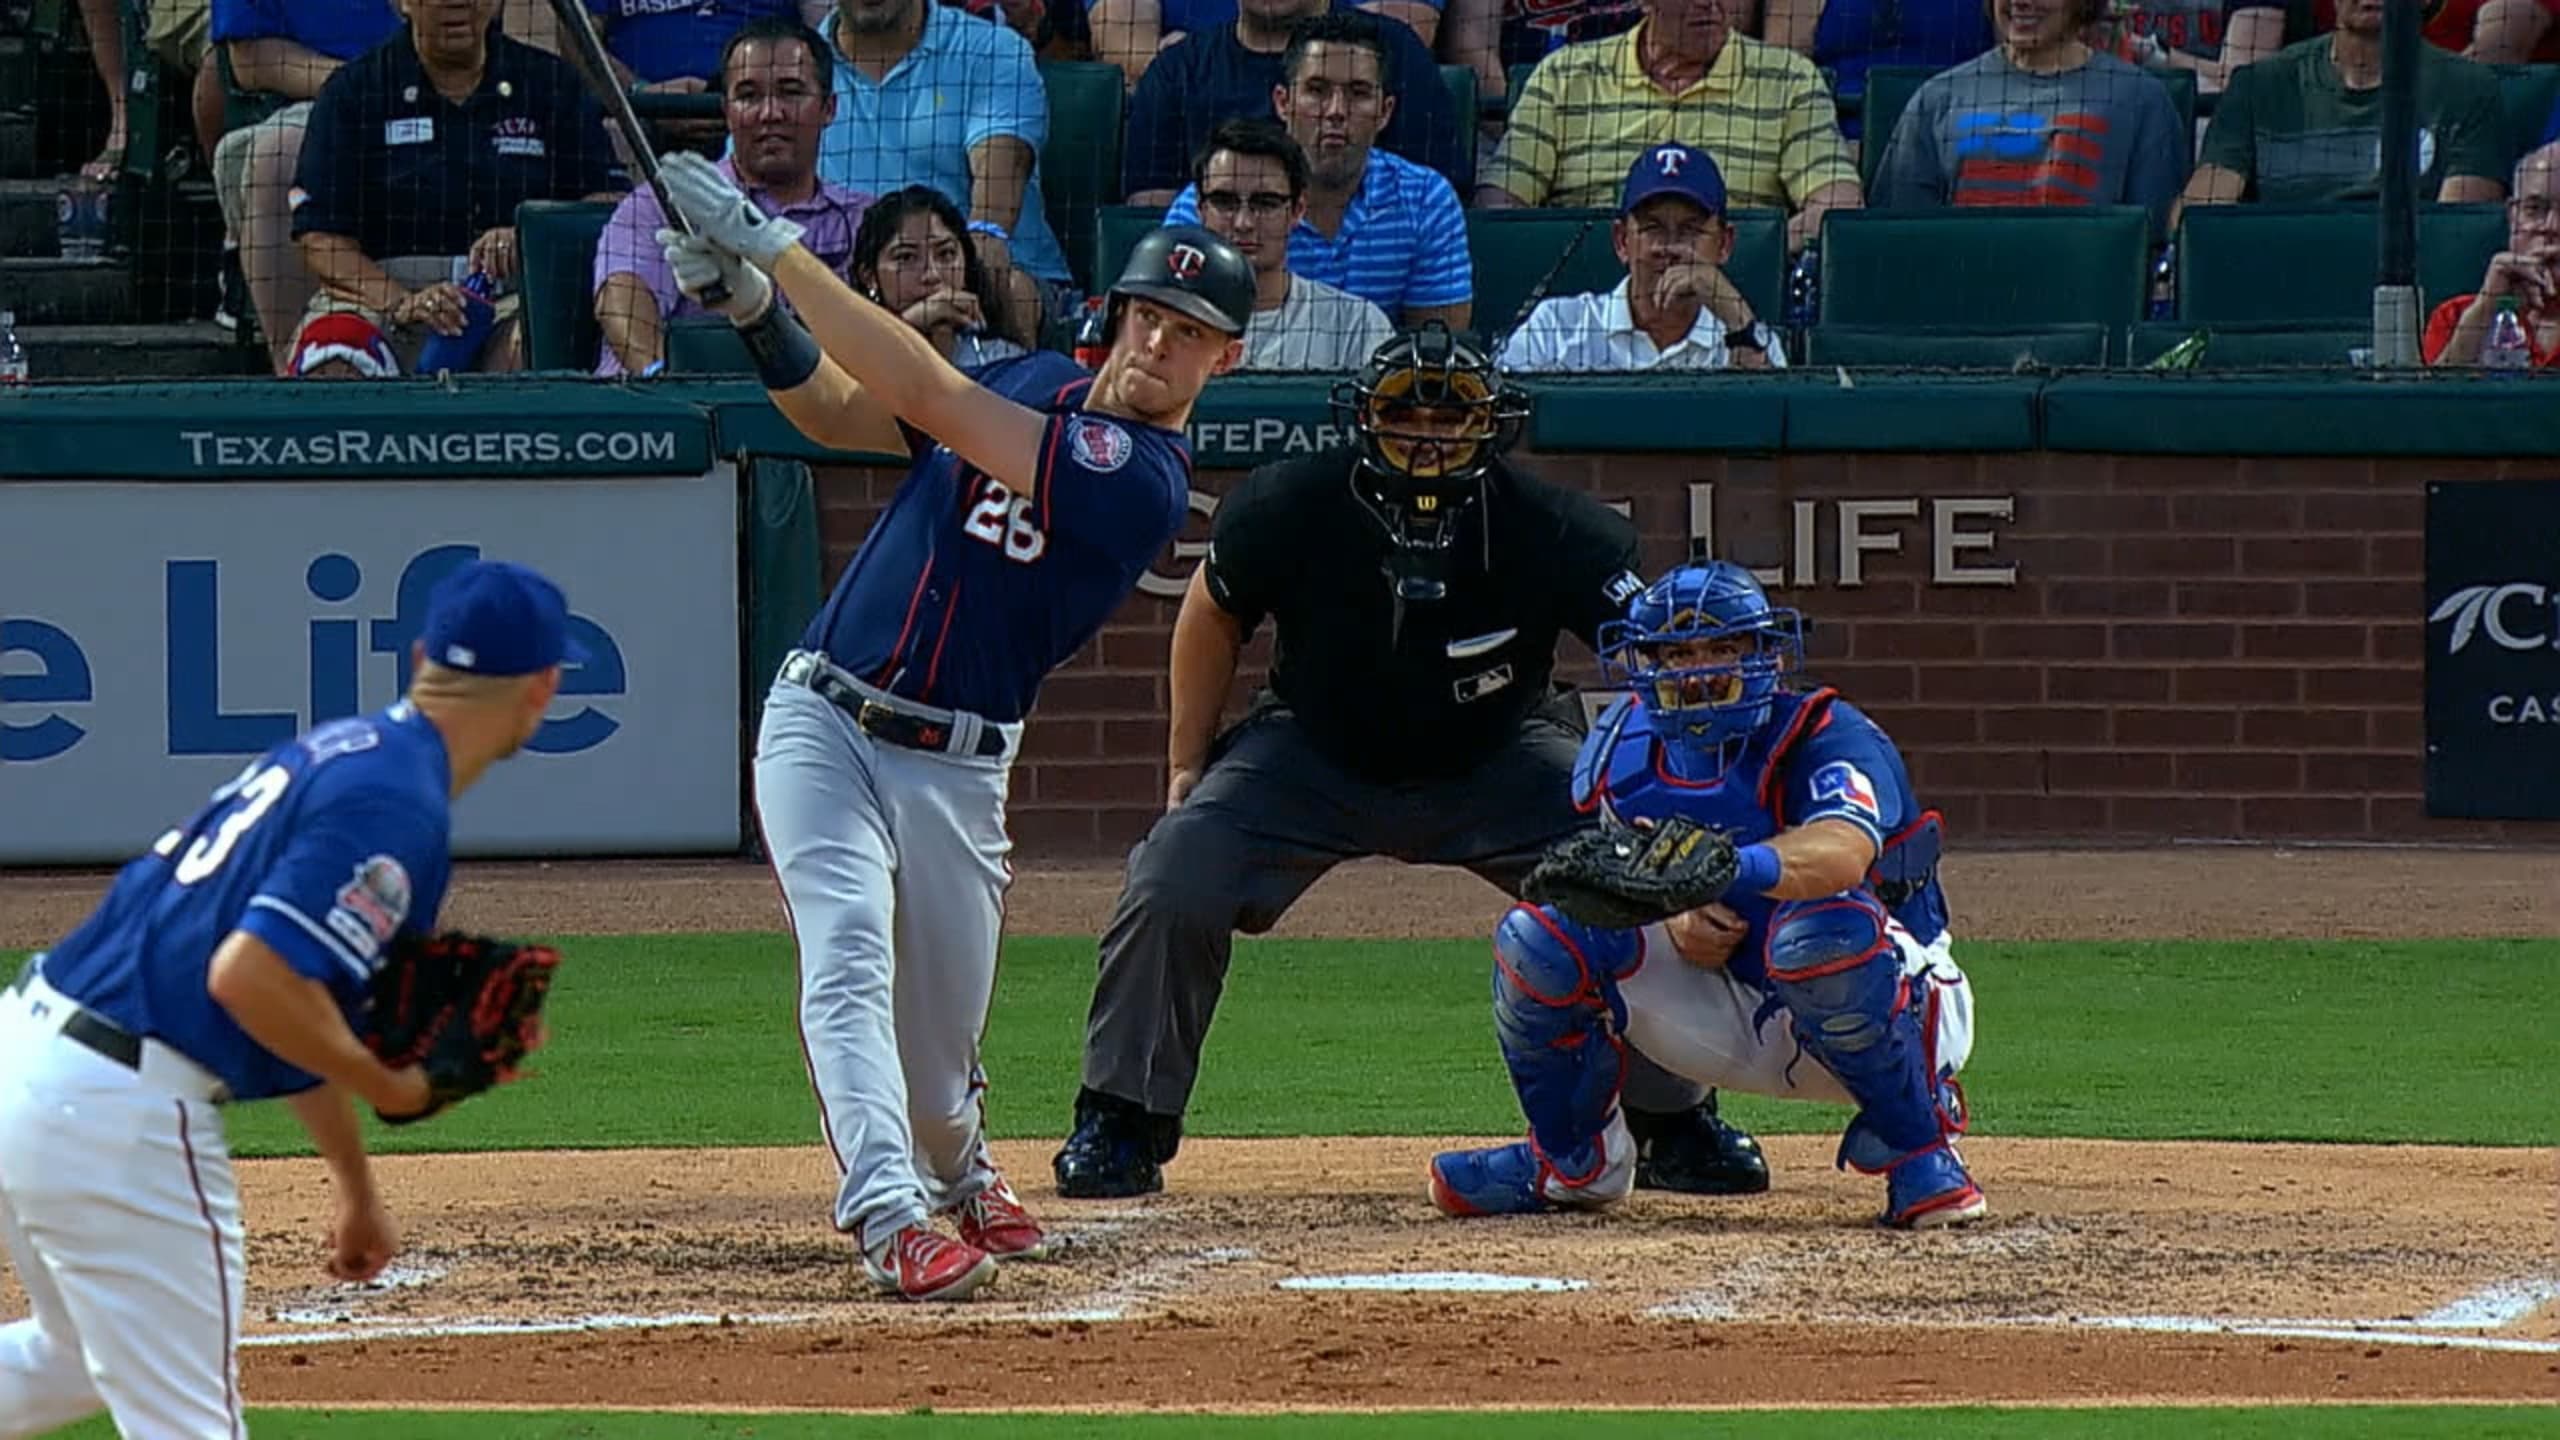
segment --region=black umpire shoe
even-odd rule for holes
[[[1161,1167],[1179,1148],[1181,1118],[1155,1115],[1130,1102],[1086,1088],[1079,1091],[1074,1131],[1052,1161],[1060,1195],[1069,1198],[1125,1198],[1160,1192],[1163,1188]]]
[[[1763,1193],[1771,1187],[1767,1163],[1756,1138],[1720,1120],[1715,1096],[1711,1093],[1703,1104],[1690,1110],[1670,1114],[1625,1108],[1624,1115],[1638,1147],[1635,1187],[1705,1195],[1737,1195]]]

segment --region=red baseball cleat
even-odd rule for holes
[[[958,1228],[964,1241],[987,1254],[1005,1260],[1038,1260],[1053,1254],[1053,1242],[1029,1214],[1007,1182],[998,1177],[989,1188],[958,1207]]]
[[[895,1234],[877,1259],[866,1251],[863,1262],[866,1273],[876,1290],[912,1301],[956,1301],[967,1297],[993,1280],[998,1270],[995,1258],[974,1244],[949,1239],[922,1224],[908,1226]]]

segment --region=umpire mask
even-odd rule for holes
[[[1381,343],[1357,377],[1336,385],[1332,398],[1333,413],[1355,433],[1359,457],[1351,481],[1356,497],[1384,529],[1391,541],[1386,567],[1400,601],[1429,601],[1444,597],[1447,555],[1462,517],[1482,504],[1489,473],[1497,459],[1517,441],[1530,411],[1526,393],[1502,382],[1487,356],[1436,319]]]

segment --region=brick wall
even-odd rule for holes
[[[2424,482],[2503,474],[2503,463],[2029,455],[1530,458],[1542,474],[1632,508],[1649,573],[1681,559],[1694,535],[1710,535],[1716,552],[1781,576],[1772,593],[1812,619],[1817,672],[1874,714],[1909,756],[1917,785],[1959,834],[1983,840],[2221,838],[2492,839],[2524,836],[2530,827],[2427,820],[2421,803]],[[1032,854],[1115,852],[1141,834],[1161,806],[1167,635],[1191,551],[1179,549],[1158,565],[1160,595],[1135,595],[1088,650],[1051,677],[1029,730],[1010,815],[1017,840]],[[822,471],[819,483],[830,582],[898,478],[893,473]],[[1252,649],[1238,692],[1259,679],[1268,633]],[[1863,546],[1843,556],[1843,501]],[[1567,641],[1566,675],[1589,674],[1578,645]],[[1221,495],[1236,476],[1206,473],[1199,490]]]

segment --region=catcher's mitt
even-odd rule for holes
[[[1737,877],[1736,851],[1728,835],[1676,816],[1643,829],[1606,825],[1578,832],[1550,848],[1526,879],[1522,894],[1533,903],[1549,904],[1571,919],[1606,930],[1636,928],[1720,899]]]
[[[394,1070],[417,1064],[424,1069],[432,1097],[426,1109],[407,1115],[378,1114],[387,1124],[413,1124],[515,1076],[522,1060],[542,1043],[541,1011],[561,956],[553,949],[449,931],[431,938],[404,934],[394,940],[374,981],[371,1010],[362,1039],[372,1052]]]

